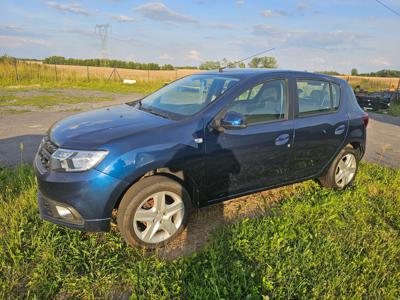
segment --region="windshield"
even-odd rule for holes
[[[237,78],[214,74],[215,75],[207,74],[199,74],[186,77],[176,81],[137,102],[136,107],[164,117],[173,118],[180,118],[192,115],[198,112],[208,104],[216,99],[240,80]]]

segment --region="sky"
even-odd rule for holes
[[[101,0],[93,1],[65,0],[18,0],[10,1],[0,0],[0,55],[5,54],[17,57],[41,59],[53,55],[77,58],[97,58],[106,53],[109,58],[142,62],[153,62],[178,66],[191,65],[198,66],[202,61],[227,59],[235,61],[270,48],[275,49],[264,55],[273,56],[278,60],[279,68],[310,71],[333,70],[348,74],[352,68],[357,68],[359,72],[369,72],[384,69],[400,69],[400,33],[400,17],[379,4],[376,0],[332,0],[328,1],[296,0],[281,1],[275,0],[223,0],[147,1]],[[110,24],[106,52],[102,52],[101,40],[95,29],[96,24]],[[400,0],[381,0],[396,11],[400,12]]]

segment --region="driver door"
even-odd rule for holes
[[[213,202],[235,195],[242,194],[279,184],[287,178],[293,135],[293,121],[288,117],[289,107],[288,79],[283,79],[267,81],[252,87],[232,100],[225,110],[227,112],[233,112],[241,114],[245,117],[247,127],[238,129],[206,130],[206,178],[208,199]]]

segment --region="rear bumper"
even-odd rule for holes
[[[103,173],[95,169],[83,172],[70,173],[52,172],[41,172],[38,168],[36,158],[34,164],[38,187],[38,200],[39,208],[42,219],[75,229],[94,232],[99,231],[108,231],[110,228],[110,220],[115,203],[119,200],[128,185],[125,182]],[[60,207],[66,212],[70,212],[69,218],[59,212]]]

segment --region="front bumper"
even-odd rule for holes
[[[52,172],[44,172],[38,168],[39,162],[35,159],[34,165],[38,186],[38,198],[39,208],[42,219],[72,228],[90,232],[101,231],[109,231],[111,215],[115,204],[128,186],[125,182],[103,173],[95,169],[83,172],[70,173]],[[66,218],[57,213],[56,206],[65,208],[73,213],[73,218]]]

